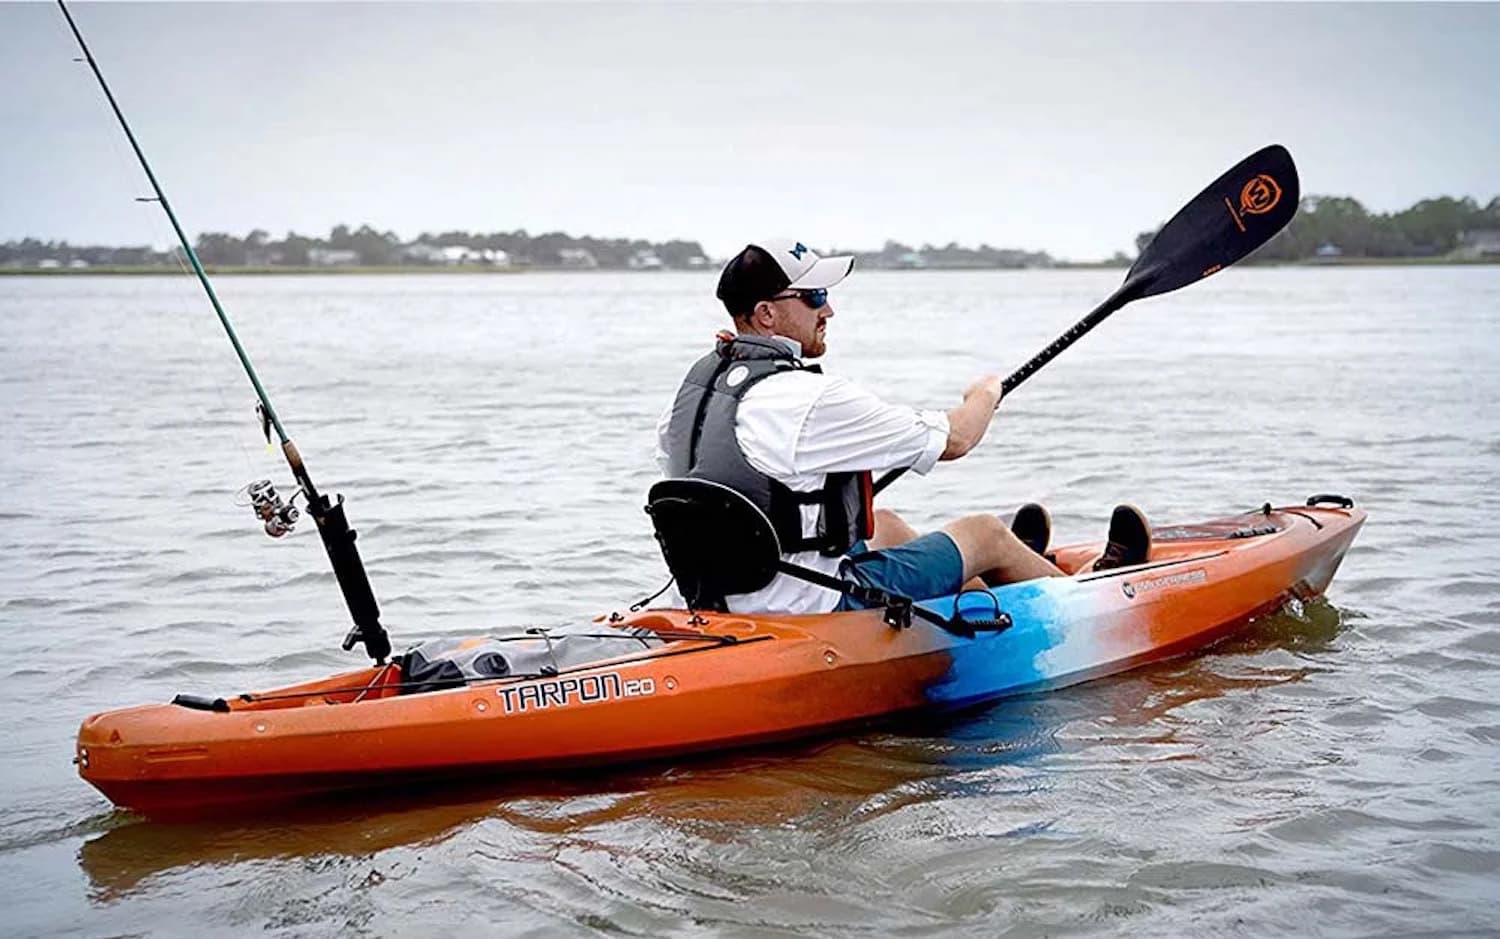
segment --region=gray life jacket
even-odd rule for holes
[[[829,557],[844,555],[856,541],[873,536],[873,481],[871,472],[829,473],[821,490],[801,493],[754,469],[744,457],[735,434],[737,410],[743,395],[756,384],[779,373],[800,370],[822,372],[818,366],[804,364],[782,343],[756,336],[740,337],[721,332],[715,349],[692,366],[674,400],[666,441],[669,477],[704,479],[727,486],[747,497],[768,516],[786,553],[816,550]],[[815,536],[804,536],[801,507],[812,503],[820,507]]]

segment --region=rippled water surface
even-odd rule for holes
[[[1230,271],[1193,288],[1127,308],[1017,391],[976,453],[891,489],[888,502],[920,526],[1038,498],[1052,507],[1059,540],[1097,539],[1116,500],[1140,503],[1158,523],[1190,521],[1328,490],[1353,495],[1371,514],[1326,601],[1277,614],[1204,654],[946,721],[911,722],[820,742],[608,772],[355,799],[247,821],[158,824],[113,811],[70,766],[77,723],[89,712],[191,692],[222,695],[327,674],[360,661],[337,650],[346,615],[313,531],[272,542],[234,495],[247,480],[289,475],[257,435],[249,388],[196,284],[183,278],[0,278],[0,553],[5,759],[0,765],[0,898],[7,934],[423,935],[468,927],[479,934],[1263,934],[1486,933],[1500,909],[1500,408],[1500,267]],[[217,286],[318,484],[342,491],[397,645],[504,626],[560,624],[630,603],[665,579],[642,509],[656,415],[721,322],[708,274],[221,278]],[[856,274],[837,295],[826,366],[919,406],[949,406],[973,376],[1016,366],[1114,289],[1118,272]]]

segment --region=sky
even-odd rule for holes
[[[1351,195],[1380,212],[1441,195],[1500,196],[1500,5],[1254,5],[744,4],[76,4],[73,13],[187,230],[325,235],[334,224],[369,224],[405,238],[450,229],[697,240],[720,258],[759,236],[786,235],[822,247],[877,248],[886,240],[1023,248],[1079,260],[1132,251],[1135,234],[1158,224],[1222,171],[1259,146],[1279,141],[1297,158],[1304,193]],[[154,207],[133,201],[149,188],[53,3],[0,3],[0,241],[29,236],[85,243],[167,245],[172,235]]]

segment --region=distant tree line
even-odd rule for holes
[[[484,234],[457,230],[423,234],[406,243],[393,232],[339,224],[323,239],[290,232],[278,240],[259,228],[242,237],[222,232],[204,232],[193,246],[203,263],[217,267],[308,267],[351,265],[372,267],[482,264],[542,268],[661,269],[702,269],[712,264],[697,241],[650,242],[642,239],[575,237],[557,231],[533,236],[524,230]],[[1426,199],[1398,213],[1372,213],[1352,197],[1304,196],[1298,213],[1286,228],[1253,256],[1253,261],[1294,262],[1324,258],[1500,257],[1500,196],[1481,207],[1472,197]],[[1048,253],[996,248],[984,243],[973,249],[954,243],[916,247],[888,240],[880,250],[852,252],[866,269],[1051,267],[1056,263]],[[180,251],[157,251],[148,246],[89,246],[28,238],[0,243],[0,268],[113,266],[128,267],[177,266]],[[1154,237],[1154,229],[1136,236],[1138,252]],[[1109,262],[1126,265],[1131,259],[1117,253]]]
[[[878,252],[854,252],[857,265],[862,268],[905,269],[980,269],[1049,267],[1056,263],[1047,253],[995,248],[983,243],[977,248],[967,248],[953,242],[941,247],[925,244],[918,248],[888,240]]]
[[[194,251],[206,266],[297,267],[343,264],[366,266],[426,266],[448,263],[502,263],[512,266],[551,268],[700,268],[710,263],[697,241],[673,240],[658,243],[641,239],[574,237],[557,231],[533,236],[522,230],[484,234],[461,231],[423,234],[408,243],[390,231],[379,231],[368,225],[354,228],[339,224],[324,239],[291,232],[279,240],[260,228],[242,237],[222,232],[203,232],[194,242]],[[0,266],[29,267],[46,263],[63,266],[101,265],[130,266],[174,265],[177,251],[158,252],[147,246],[116,247],[71,245],[67,242],[27,239],[0,243]]]
[[[1483,208],[1474,199],[1445,197],[1423,200],[1402,211],[1391,213],[1371,213],[1355,198],[1309,194],[1300,201],[1299,210],[1287,227],[1254,255],[1253,260],[1273,262],[1299,261],[1320,258],[1396,258],[1433,257],[1461,254],[1470,248],[1476,257],[1489,255],[1492,245],[1500,241],[1500,197],[1494,198]],[[1156,232],[1148,231],[1136,236],[1137,251],[1142,250]]]

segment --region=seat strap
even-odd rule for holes
[[[869,586],[831,576],[819,571],[780,559],[777,564],[779,570],[793,577],[839,592],[871,607],[880,607],[886,611],[885,622],[898,628],[909,626],[913,615],[956,634],[972,638],[975,633],[960,620],[952,621],[915,604],[912,599]]]

